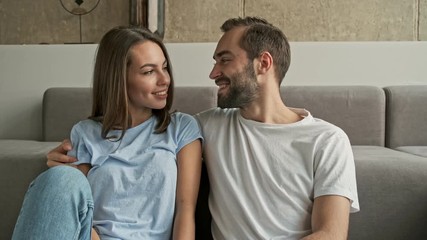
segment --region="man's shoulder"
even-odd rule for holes
[[[321,136],[324,140],[328,139],[333,140],[333,139],[337,140],[344,139],[348,139],[348,135],[347,134],[343,129],[336,125],[330,122],[317,118],[313,118],[313,123],[310,130],[313,136],[317,136],[315,135]]]
[[[236,113],[239,110],[236,108],[226,108],[224,109],[217,107],[200,112],[194,116],[200,121],[209,120],[207,119],[216,118],[226,118]]]

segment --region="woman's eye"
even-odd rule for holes
[[[151,70],[143,72],[144,75],[151,75],[154,71],[155,70]]]

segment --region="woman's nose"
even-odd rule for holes
[[[164,71],[160,74],[159,75],[158,84],[161,85],[165,85],[170,83],[170,78],[169,73],[168,71]]]

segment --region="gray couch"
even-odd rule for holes
[[[306,108],[316,117],[326,120],[342,128],[348,135],[352,144],[354,153],[361,211],[350,216],[349,239],[427,239],[427,106],[427,85],[425,86],[394,86],[382,88],[370,86],[286,86],[281,89],[282,97],[288,106]],[[0,199],[0,239],[10,239],[11,234],[27,187],[31,180],[47,168],[45,156],[48,151],[59,144],[62,139],[67,138],[73,124],[89,115],[91,107],[90,88],[53,88],[46,91],[43,98],[43,137],[43,141],[32,141],[0,139],[0,188],[2,192]],[[191,114],[216,106],[216,87],[177,87],[175,91],[175,100],[173,109]],[[210,217],[207,205],[207,198],[209,190],[209,182],[204,168],[197,210],[197,239],[210,239],[204,233],[209,231]]]

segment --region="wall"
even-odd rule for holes
[[[50,87],[90,87],[94,55],[97,45],[93,44],[84,45],[0,45],[0,138],[25,139],[41,139],[41,127],[42,96],[44,91]],[[427,60],[427,42],[402,42],[291,42],[292,56],[291,66],[283,84],[288,85],[370,85],[379,86],[415,84],[427,84],[427,71],[425,67]],[[168,48],[173,66],[177,86],[212,86],[213,82],[207,77],[213,65],[212,56],[216,43],[167,43]]]
[[[277,0],[165,0],[165,32],[164,41],[173,43],[194,42],[216,42],[220,34],[219,27],[225,19],[230,17],[256,15],[267,19],[282,29],[291,41],[300,41],[304,42],[317,41],[427,41],[427,0]],[[55,44],[79,42],[79,18],[67,12],[62,8],[59,0],[45,0],[41,1],[25,0],[0,0],[0,44],[35,44],[44,43]],[[82,16],[82,42],[98,42],[103,34],[113,26],[129,24],[129,0],[112,1],[101,0],[97,8],[88,15]],[[97,0],[84,0],[82,6],[88,8]],[[74,0],[61,0],[66,3],[74,3]]]
[[[71,14],[62,8],[59,0],[44,0],[40,1],[26,0],[0,0],[0,44],[38,44],[42,43],[51,44],[76,43],[80,43],[80,38],[79,17]],[[82,30],[82,42],[98,42],[106,31],[112,27],[118,25],[128,25],[129,21],[129,6],[128,1],[121,0],[119,1],[101,0],[96,9],[89,14],[81,16]],[[87,10],[93,6],[96,0],[85,0],[83,6],[87,6]],[[74,2],[74,0],[62,0],[67,6]]]
[[[292,49],[292,64],[284,83],[290,85],[372,85],[379,86],[409,84],[427,84],[427,71],[424,67],[427,60],[427,0],[243,0],[165,0],[165,31],[164,40],[169,48],[174,66],[177,85],[189,86],[196,85],[212,85],[207,76],[213,63],[211,56],[216,42],[221,34],[219,28],[223,21],[230,17],[255,15],[265,18],[282,29],[291,41]],[[41,106],[42,94],[48,87],[67,86],[90,86],[93,57],[96,44],[63,44],[67,43],[80,43],[79,18],[65,11],[58,0],[35,1],[31,0],[0,0],[0,45],[0,77],[0,138],[31,139],[41,139]],[[81,17],[83,42],[97,43],[105,32],[113,26],[129,24],[130,0],[113,1],[101,0],[97,8],[90,14]],[[82,6],[92,5],[97,0],[85,0]],[[72,4],[75,0],[63,0]],[[44,42],[49,45],[36,45]]]
[[[408,41],[427,40],[427,0],[302,0],[211,0],[207,1],[191,0],[168,0],[166,11],[166,40],[174,42],[199,41],[216,41],[218,36],[217,29],[226,18],[238,16],[262,16],[283,30],[288,37],[290,41]]]

